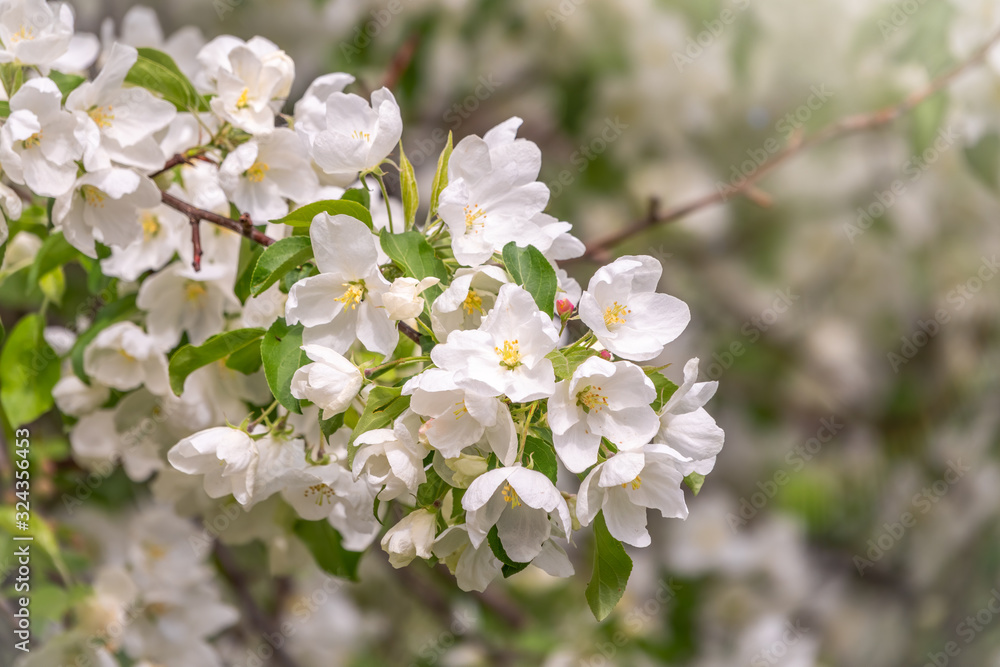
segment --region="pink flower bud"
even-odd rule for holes
[[[566,316],[573,312],[574,306],[570,300],[565,298],[557,301],[556,306],[557,313],[561,316]]]
[[[611,352],[605,349],[599,352],[599,356],[603,359],[611,361],[612,357]]]

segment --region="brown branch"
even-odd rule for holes
[[[192,266],[196,272],[200,271],[202,255],[203,255],[200,233],[200,220],[194,216],[189,217],[192,235],[193,255]]]
[[[205,156],[201,151],[191,155],[187,155],[178,153],[173,156],[166,162],[162,168],[150,174],[150,178],[155,178],[180,165],[190,165],[194,159],[213,164],[217,163],[213,160]]]
[[[245,618],[255,630],[266,639],[280,634],[280,629],[275,621],[263,612],[250,592],[247,577],[239,568],[231,551],[216,539],[213,549],[214,556],[222,573],[235,593]],[[272,646],[273,652],[272,661],[280,667],[297,667],[297,663],[282,649],[268,642]]]
[[[274,239],[256,229],[249,217],[245,214],[238,220],[217,214],[213,212],[198,208],[166,192],[160,192],[163,203],[187,215],[189,219],[203,220],[225,228],[240,234],[261,245],[268,246],[274,243]]]
[[[397,84],[410,65],[413,59],[420,40],[420,33],[415,33],[405,41],[394,55],[390,63],[388,71],[383,79],[382,86],[388,89],[392,90]]]
[[[587,259],[606,259],[610,249],[625,240],[657,224],[669,223],[685,217],[704,208],[723,203],[734,197],[741,196],[766,205],[770,203],[770,197],[755,187],[756,183],[767,174],[799,154],[815,146],[859,132],[871,130],[891,123],[905,115],[929,98],[942,91],[967,70],[982,62],[991,50],[1000,40],[999,30],[968,58],[929,83],[926,87],[913,93],[897,104],[871,112],[846,117],[805,138],[795,136],[787,147],[762,165],[739,185],[730,185],[681,205],[659,212],[654,212],[624,228],[588,244],[583,255],[572,262]]]

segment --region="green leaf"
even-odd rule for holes
[[[705,476],[697,473],[691,473],[684,478],[684,481],[696,496],[698,495],[705,481]]]
[[[352,432],[349,442],[349,465],[353,465],[354,456],[357,448],[352,446],[359,435],[377,429],[391,427],[395,419],[410,405],[410,396],[402,396],[400,387],[393,387],[375,386],[369,394],[365,408]]]
[[[418,487],[416,497],[418,506],[429,508],[435,504],[450,487],[439,475],[432,466],[426,473],[426,481]]]
[[[352,201],[360,204],[366,209],[370,210],[370,194],[368,190],[363,188],[350,188],[341,196],[341,200],[348,201]]]
[[[16,93],[23,83],[24,69],[19,63],[10,62],[0,65],[0,80],[7,94],[8,99]]]
[[[499,538],[497,525],[494,525],[487,534],[487,541],[492,551],[497,558],[503,564],[502,571],[503,576],[507,578],[525,569],[529,563],[522,563],[512,560],[507,554]]]
[[[523,287],[531,294],[542,313],[554,314],[555,297],[557,290],[557,279],[555,271],[549,262],[536,247],[530,246],[519,248],[515,242],[509,242],[503,249],[502,255],[507,270],[515,282]]]
[[[9,101],[0,101],[0,117],[7,118],[10,114],[10,108]]]
[[[241,246],[237,279],[234,286],[234,292],[238,299],[244,304],[250,296],[251,282],[254,270],[259,257],[263,254],[265,247],[250,241],[249,239],[244,238],[241,243]]]
[[[48,77],[56,84],[63,96],[63,101],[75,89],[85,81],[85,77],[73,74],[67,74],[53,70],[49,72]]]
[[[301,349],[303,328],[301,324],[290,327],[283,318],[277,320],[265,334],[261,344],[261,352],[265,377],[273,395],[283,406],[294,413],[301,414],[300,401],[291,395],[290,387],[291,379],[297,369],[311,361]]]
[[[991,189],[996,190],[1000,187],[1000,135],[993,133],[984,136],[975,144],[964,149],[965,159],[974,175],[984,184]]]
[[[422,233],[415,231],[392,234],[385,228],[380,235],[380,240],[383,251],[403,270],[404,275],[419,280],[428,277],[438,277],[443,283],[448,280],[449,276],[446,266],[436,254]],[[440,295],[443,289],[440,283],[425,290],[423,294],[428,306]]]
[[[70,353],[72,365],[75,374],[83,381],[89,383],[89,379],[83,367],[83,355],[86,348],[102,330],[115,323],[129,319],[138,314],[139,312],[136,306],[136,295],[132,294],[108,304],[100,311],[89,328],[78,337]]]
[[[171,103],[180,111],[208,111],[208,107],[204,99],[197,91],[192,83],[181,71],[170,56],[158,50],[149,48],[139,48],[137,61],[127,74],[125,82],[142,87],[158,94]]]
[[[432,188],[429,213],[431,220],[437,213],[440,194],[448,184],[448,167],[453,148],[453,134],[449,131],[448,139],[445,147],[439,157],[435,174],[432,184]]]
[[[31,543],[35,544],[48,554],[57,570],[65,581],[70,579],[69,571],[64,562],[56,535],[49,523],[43,519],[41,515],[36,512],[31,515],[28,520],[29,526],[29,533],[33,538]],[[0,531],[6,532],[12,536],[26,534],[16,528],[16,508],[12,503],[0,509]],[[12,421],[11,428],[18,428]]]
[[[282,218],[270,221],[277,224],[285,224],[296,227],[308,227],[317,215],[324,212],[333,215],[344,214],[355,218],[366,224],[369,228],[373,228],[373,223],[369,210],[357,202],[349,200],[326,200],[306,205],[291,212]]]
[[[326,520],[314,521],[298,520],[293,527],[293,532],[301,539],[315,559],[320,568],[331,575],[348,579],[354,582],[358,580],[357,572],[362,553],[348,551],[343,547],[341,535]]]
[[[621,543],[610,535],[602,511],[594,520],[595,550],[593,575],[586,589],[586,598],[596,619],[601,622],[608,616],[623,596],[632,568],[632,562]]]
[[[577,348],[569,351],[554,350],[545,356],[552,361],[557,380],[562,380],[569,379],[580,365],[587,359],[600,354],[596,351],[589,348]]]
[[[656,390],[656,398],[651,405],[656,412],[659,412],[677,389],[677,385],[668,379],[657,369],[652,371],[647,371],[647,375],[653,383]]]
[[[557,481],[558,469],[554,447],[543,440],[530,434],[526,439],[524,451],[524,463],[526,467],[544,473],[555,485]]]
[[[413,166],[407,158],[400,142],[400,182],[405,224],[405,229],[411,229],[415,221],[416,215],[419,204],[419,193]]]
[[[228,358],[225,363],[226,367],[244,374],[249,375],[259,370],[262,364],[261,345],[261,341],[257,340],[250,343],[241,349],[233,352]]]
[[[169,376],[171,388],[177,397],[182,394],[186,378],[195,371],[207,365],[220,360],[260,339],[266,332],[261,328],[245,328],[213,335],[200,346],[186,345],[177,350],[170,359],[169,366]]]
[[[30,283],[37,284],[40,278],[54,269],[62,266],[80,257],[81,253],[66,240],[62,232],[55,232],[45,239],[35,258],[30,270],[28,279]]]
[[[45,322],[41,314],[33,313],[22,318],[11,331],[0,354],[0,401],[13,429],[32,422],[53,407],[52,389],[60,378],[60,359],[44,339],[43,334]]]
[[[281,278],[289,271],[305,263],[313,257],[313,252],[310,236],[293,236],[282,239],[267,247],[258,260],[251,279],[251,292],[252,296],[258,296]]]

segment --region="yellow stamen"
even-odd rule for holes
[[[511,505],[514,509],[522,504],[519,497],[515,490],[511,487],[509,483],[506,483],[501,491],[505,502]]]
[[[610,329],[619,325],[625,323],[627,315],[631,314],[631,310],[615,301],[613,305],[605,309],[604,316],[604,321],[607,328]]]
[[[198,300],[207,293],[206,289],[200,282],[191,281],[186,285],[185,292],[186,298],[190,301],[194,301]]]
[[[627,485],[631,484],[632,490],[638,490],[641,486],[642,483],[641,476],[637,476],[631,483],[623,483],[621,488],[626,488]]]
[[[351,137],[355,139],[363,140],[369,143],[371,142],[371,137],[370,133],[356,130],[352,132]]]
[[[16,44],[22,41],[29,41],[35,38],[33,31],[30,27],[22,26],[17,32],[11,35],[11,43]]]
[[[519,352],[519,342],[516,338],[514,341],[505,340],[502,349],[499,347],[495,347],[495,351],[500,357],[499,364],[509,370],[512,370],[521,365],[521,356]]]
[[[325,484],[316,484],[307,488],[304,493],[305,497],[315,496],[315,503],[321,507],[327,502],[332,504],[336,494],[332,488]]]
[[[248,180],[253,183],[260,183],[265,177],[270,168],[269,165],[263,162],[257,161],[245,172],[245,175]]]
[[[80,190],[87,204],[91,206],[103,208],[105,204],[106,194],[94,186],[90,185],[85,185],[80,188]]]
[[[599,393],[602,388],[588,385],[577,394],[577,401],[580,406],[584,408],[585,412],[593,410],[599,411],[608,405],[607,397]]]
[[[349,307],[353,310],[356,309],[357,305],[363,301],[367,292],[364,281],[362,280],[355,282],[341,284],[347,288],[341,297],[335,299],[345,304],[345,308]]]
[[[463,415],[468,413],[467,407],[464,401],[460,403],[456,403],[457,409],[453,411],[456,420],[460,419]]]
[[[147,241],[159,235],[162,226],[157,216],[145,210],[140,216],[140,219],[143,230],[144,241]]]
[[[112,105],[108,105],[107,107],[94,107],[87,113],[97,125],[100,128],[104,128],[109,127],[115,118]]]
[[[160,561],[166,556],[167,552],[165,548],[158,544],[147,542],[143,543],[143,549],[150,560],[156,561]]]
[[[127,351],[123,349],[119,349],[119,354],[129,361],[135,361],[136,359],[129,353]]]
[[[239,97],[236,103],[236,109],[246,109],[249,105],[248,98],[249,92],[248,88],[244,88]]]
[[[464,208],[466,227],[467,232],[471,231],[476,227],[482,228],[484,226],[484,222],[478,220],[486,217],[486,211],[480,208],[478,204],[471,206],[465,206]]]
[[[471,315],[475,312],[483,313],[484,311],[481,297],[477,294],[474,290],[470,289],[466,298],[463,302],[462,307],[466,314],[467,315]]]
[[[44,132],[40,131],[35,133],[26,139],[22,142],[22,147],[25,149],[37,148],[40,144],[42,139],[43,133]]]

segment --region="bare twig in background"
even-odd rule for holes
[[[390,90],[395,87],[412,62],[420,41],[420,37],[419,33],[414,33],[401,45],[399,49],[394,55],[390,63],[389,68],[382,82],[382,86]]]
[[[607,259],[611,248],[653,226],[675,221],[707,207],[723,203],[734,197],[746,197],[759,204],[769,205],[770,197],[755,187],[756,183],[767,174],[807,149],[856,133],[873,129],[892,123],[912,110],[926,100],[944,89],[967,70],[981,63],[1000,40],[999,30],[967,59],[933,80],[924,88],[913,93],[897,104],[872,112],[848,116],[807,137],[794,138],[786,148],[764,163],[739,186],[730,185],[715,192],[660,212],[655,199],[651,206],[649,215],[616,232],[587,244],[584,254],[572,262],[588,259],[603,261]]]
[[[213,548],[213,552],[222,573],[235,593],[241,609],[243,617],[248,620],[256,632],[265,637],[270,637],[280,634],[278,625],[259,606],[250,592],[246,576],[239,568],[231,551],[216,539]],[[274,646],[269,642],[273,650],[272,661],[280,667],[297,667],[297,663],[281,648]]]

